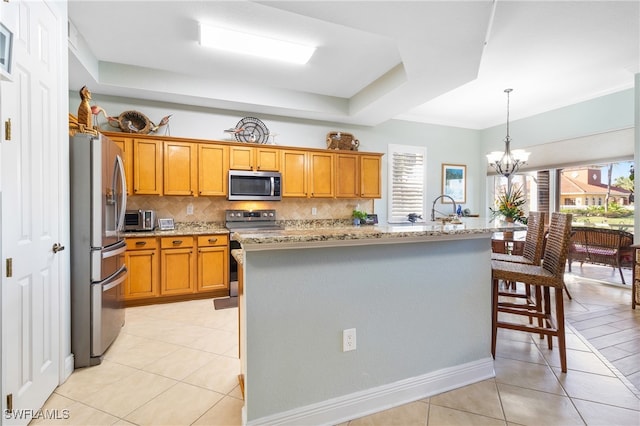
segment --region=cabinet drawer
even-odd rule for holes
[[[228,246],[228,234],[217,234],[215,235],[198,236],[198,247],[219,246]]]
[[[193,237],[187,236],[177,236],[173,237],[161,237],[161,249],[176,248],[184,248],[193,247]]]
[[[156,249],[158,246],[157,239],[154,237],[146,237],[142,238],[125,238],[127,250],[145,250]]]

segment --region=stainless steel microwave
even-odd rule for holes
[[[228,200],[235,201],[253,200],[272,201],[277,201],[281,200],[281,174],[278,172],[268,172],[229,170]]]
[[[125,231],[151,231],[155,229],[156,218],[155,211],[151,210],[144,210],[127,210],[125,213]]]

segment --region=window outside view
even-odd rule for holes
[[[573,213],[573,226],[581,226],[620,229],[633,233],[634,219],[633,161],[615,163],[588,165],[562,169],[560,173],[560,212]]]

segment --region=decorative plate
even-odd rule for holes
[[[268,142],[269,135],[269,131],[265,124],[260,119],[252,117],[245,117],[239,121],[236,127],[235,138],[240,142],[247,142],[264,144]]]

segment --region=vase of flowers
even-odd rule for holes
[[[495,208],[490,208],[492,216],[492,220],[499,216],[504,217],[507,222],[518,222],[523,224],[527,224],[527,218],[522,206],[527,202],[521,188],[514,185],[509,185],[504,192],[497,197],[495,205]]]

